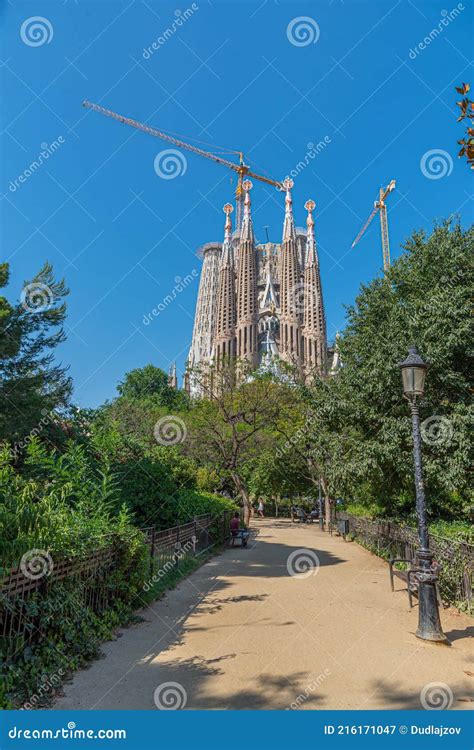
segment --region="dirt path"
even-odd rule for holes
[[[257,534],[248,549],[228,549],[208,562],[160,601],[140,613],[147,621],[122,631],[120,638],[103,646],[104,658],[93,663],[89,669],[77,673],[53,707],[57,709],[156,709],[155,701],[182,703],[186,695],[186,709],[283,709],[290,706],[304,709],[421,708],[420,693],[428,683],[447,683],[440,693],[449,701],[452,690],[452,708],[470,708],[467,699],[474,680],[465,673],[472,670],[472,619],[451,609],[442,613],[443,628],[452,642],[451,648],[423,643],[416,638],[417,607],[410,612],[402,581],[398,581],[399,592],[391,594],[386,564],[354,543],[322,533],[316,525],[292,525],[288,520],[254,521]],[[320,570],[306,577],[295,577],[288,574],[287,561],[292,552],[296,562],[304,549],[318,553]],[[179,684],[158,688],[170,682]]]

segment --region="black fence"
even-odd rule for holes
[[[474,555],[474,545],[463,541],[445,538],[430,532],[430,545],[437,563],[441,566],[439,584],[440,593],[444,602],[453,604],[466,611],[472,613],[473,609]],[[414,559],[416,551],[419,545],[417,531],[413,528],[404,526],[389,520],[375,520],[353,516],[342,512],[337,512],[338,520],[345,520],[349,522],[348,532],[351,537],[381,557]]]
[[[153,527],[142,529],[145,536],[145,541],[150,551],[150,561],[152,574],[155,580],[162,577],[188,559],[198,556],[219,543],[223,543],[229,534],[229,513],[225,511],[218,517],[208,514],[197,516],[189,523],[176,526],[163,530],[157,530]]]
[[[120,563],[121,552],[115,545],[111,545],[81,559],[52,559],[48,553],[41,550],[31,550],[18,567],[13,568],[0,579],[0,624],[1,654],[4,659],[12,656],[18,648],[39,643],[45,637],[43,628],[31,605],[32,595],[47,596],[51,589],[61,582],[66,582],[77,600],[77,609],[102,614],[120,595],[120,587],[112,578]],[[225,512],[218,517],[206,514],[195,517],[192,522],[160,531],[152,527],[142,529],[145,543],[150,552],[150,580],[144,581],[143,592],[149,591],[157,581],[163,578],[187,559],[201,555],[207,550],[224,541],[229,535],[229,514]]]

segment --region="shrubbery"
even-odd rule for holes
[[[136,608],[146,603],[142,588],[150,573],[149,551],[139,526],[165,527],[189,521],[196,515],[211,513],[218,520],[224,511],[235,507],[228,499],[198,490],[197,473],[192,462],[181,455],[178,448],[144,445],[131,434],[127,439],[116,429],[96,423],[93,418],[71,439],[60,440],[58,451],[36,436],[28,441],[20,457],[6,442],[0,446],[0,577],[7,575],[10,568],[18,566],[23,555],[32,550],[43,550],[55,566],[65,560],[74,563],[102,550],[114,550],[114,564],[101,575],[94,572],[87,580],[75,577],[61,580],[44,578],[44,585],[26,598],[20,594],[3,596],[0,605],[3,619],[13,622],[13,634],[19,614],[27,626],[20,635],[4,638],[0,650],[3,666],[0,673],[0,707],[26,703],[27,708],[43,706],[67,673],[96,656],[101,642],[112,635],[114,628],[128,619]],[[101,611],[86,604],[99,592],[106,597],[107,606]]]

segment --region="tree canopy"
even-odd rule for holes
[[[20,441],[39,425],[44,418],[53,411],[67,406],[70,399],[72,384],[65,367],[55,361],[55,349],[66,338],[62,325],[66,316],[65,298],[69,292],[63,280],[55,281],[51,264],[46,263],[36,276],[24,285],[20,302],[13,305],[0,296],[0,439]],[[7,286],[9,275],[8,264],[3,264],[0,268],[0,287]]]

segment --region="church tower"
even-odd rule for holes
[[[304,366],[306,377],[316,373],[320,375],[325,374],[326,362],[326,326],[320,274],[319,261],[315,242],[313,213],[316,203],[312,200],[308,200],[304,205],[308,213],[307,220],[307,229],[306,252],[304,276],[304,316],[303,331],[304,353]]]
[[[250,191],[253,185],[249,180],[245,180],[242,186],[245,192],[244,212],[240,240],[238,263],[237,294],[237,357],[248,361],[253,368],[258,365],[258,301],[257,278],[257,262],[251,213]]]
[[[173,363],[170,367],[168,375],[168,383],[169,387],[176,389],[178,388],[177,372],[176,367],[176,362],[173,362]]]
[[[285,203],[285,214],[280,264],[280,343],[279,350],[281,358],[289,363],[296,364],[301,361],[301,336],[298,304],[301,294],[301,284],[296,235],[292,205],[291,189],[294,183],[289,177],[283,183],[286,192]]]
[[[251,370],[274,373],[278,378],[285,374],[278,361],[286,362],[309,381],[314,377],[326,377],[338,368],[338,352],[327,344],[325,315],[319,262],[314,227],[314,200],[308,200],[304,206],[307,212],[305,229],[295,225],[292,196],[293,181],[288,177],[279,185],[285,196],[285,210],[282,242],[257,243],[254,235],[250,194],[252,183],[247,179],[241,184],[244,197],[242,223],[240,230],[232,232],[231,205],[225,204],[224,242],[209,242],[199,250],[203,262],[196,309],[194,331],[184,381],[185,389],[193,398],[207,396],[217,390],[222,379],[234,371],[227,373],[221,363],[235,358],[239,363],[235,373],[237,380],[244,379]]]
[[[198,252],[202,256],[203,260],[195,315],[193,335],[187,363],[187,388],[193,397],[203,395],[203,380],[213,357],[213,348],[215,332],[217,292],[219,273],[219,265],[222,248],[221,242],[210,242],[201,247]]]
[[[232,244],[232,224],[230,216],[233,209],[232,205],[227,204],[222,208],[226,216],[224,234],[224,240],[220,262],[217,301],[217,308],[216,331],[214,351],[217,366],[223,361],[236,356],[236,329],[237,317],[234,254]]]

